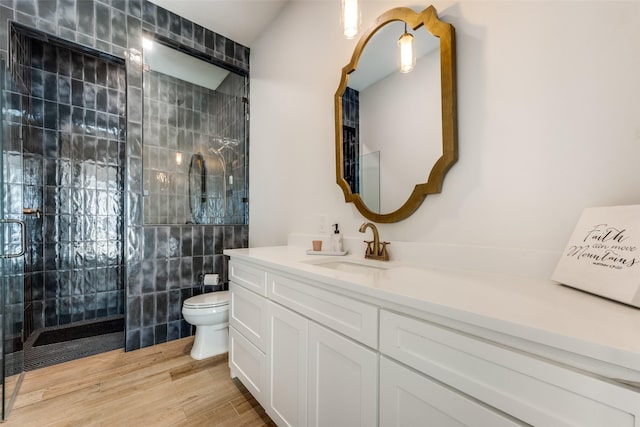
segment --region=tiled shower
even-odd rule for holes
[[[64,46],[32,39],[23,66],[28,68],[31,76],[28,92],[31,113],[27,115],[23,152],[23,206],[37,213],[26,216],[28,234],[25,264],[25,336],[38,329],[107,317],[124,315],[124,281],[123,232],[126,83],[124,61],[83,53]]]
[[[31,95],[19,95],[19,85],[5,93],[3,160],[4,217],[27,222],[28,252],[23,261],[4,262],[3,281],[6,297],[2,308],[3,346],[8,375],[20,372],[23,332],[44,328],[94,321],[98,318],[124,316],[126,351],[193,334],[192,328],[180,316],[181,301],[201,291],[200,280],[204,273],[218,273],[226,283],[226,263],[222,249],[248,246],[248,196],[246,192],[248,136],[244,119],[248,93],[249,49],[144,0],[8,0],[0,3],[0,55],[8,62],[12,62],[4,47],[9,45],[10,25],[17,24],[30,40],[28,72],[22,76]],[[240,75],[245,92],[236,103],[242,108],[219,124],[235,123],[239,136],[228,134],[221,125],[198,150],[220,150],[225,170],[219,177],[226,188],[209,196],[213,207],[225,205],[223,210],[211,208],[209,217],[201,224],[175,217],[153,218],[145,215],[143,149],[148,146],[158,150],[169,149],[147,138],[145,125],[144,89],[147,85],[139,59],[145,32],[171,41],[176,46]],[[20,244],[14,228],[9,228],[6,248]],[[187,163],[194,152],[185,147],[184,159]]]

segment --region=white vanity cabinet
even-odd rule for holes
[[[232,376],[237,376],[279,426],[448,427],[459,426],[486,427],[521,426],[640,427],[640,384],[637,380],[636,352],[619,353],[624,357],[608,357],[617,347],[600,345],[601,334],[591,341],[550,329],[549,338],[538,329],[512,321],[504,312],[501,320],[509,323],[508,333],[495,328],[497,317],[477,315],[470,321],[467,312],[452,304],[450,310],[428,302],[431,296],[424,291],[429,280],[418,281],[414,288],[403,287],[405,281],[414,277],[405,270],[384,271],[371,286],[350,276],[330,271],[323,276],[322,271],[287,261],[281,254],[270,261],[265,248],[256,261],[241,250],[231,250],[230,365]],[[625,378],[601,373],[615,368],[617,364],[625,368],[614,372],[631,372],[626,383],[611,378]],[[414,293],[426,302],[419,307],[395,289]],[[470,292],[476,291],[481,282],[467,280]],[[562,320],[564,313],[559,311],[553,319]],[[592,300],[586,300],[585,307],[593,308]],[[626,332],[625,337],[638,338],[636,334]],[[435,282],[447,276],[433,275]]]
[[[378,379],[378,352],[362,344],[368,344],[377,347],[378,333],[378,308],[266,270],[261,274],[251,266],[231,260],[230,269],[234,273],[250,272],[237,281],[231,273],[230,346],[230,367],[232,376],[237,376],[279,426],[355,426],[368,427],[377,425]],[[258,282],[264,279],[266,292]]]

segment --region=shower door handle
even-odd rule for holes
[[[21,220],[11,219],[0,219],[0,223],[4,228],[4,224],[19,224],[21,231],[21,249],[19,253],[11,254],[3,254],[0,258],[16,258],[21,256],[25,254],[26,250],[26,226],[25,222]],[[3,246],[5,242],[1,242]]]

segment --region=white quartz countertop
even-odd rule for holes
[[[391,268],[364,274],[343,272],[312,264],[328,260],[362,262],[364,257],[352,255],[341,257],[307,255],[305,248],[290,246],[225,250],[225,254],[236,260],[246,260],[281,272],[298,275],[348,293],[378,300],[383,308],[386,301],[396,307],[400,306],[490,330],[602,362],[628,372],[617,376],[636,383],[640,377],[640,310],[560,285],[550,280],[543,280],[474,271],[452,270],[404,265],[395,261],[380,264]]]

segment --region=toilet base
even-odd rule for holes
[[[190,354],[193,359],[200,360],[228,352],[228,327],[220,328],[220,325],[202,326],[196,326],[196,331],[194,343]]]

